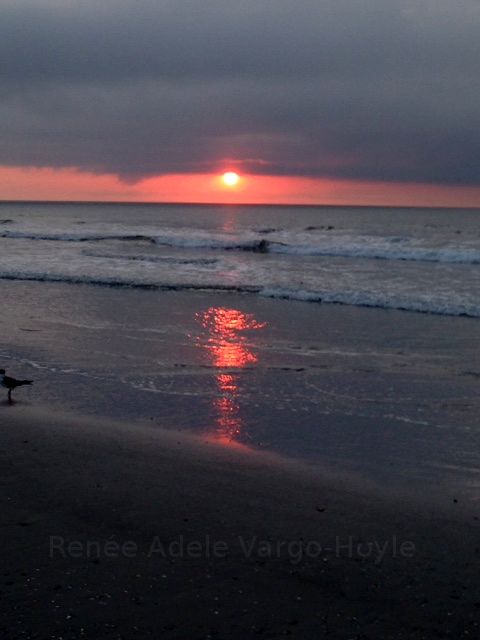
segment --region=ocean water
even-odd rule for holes
[[[276,452],[379,486],[477,503],[480,498],[480,223],[480,211],[364,208],[109,205],[5,203],[0,204],[0,364],[14,376],[34,378],[34,387],[17,390],[17,405],[0,404],[0,421],[26,404],[140,422],[170,428],[191,430],[230,446]]]
[[[0,279],[87,283],[108,286],[148,287],[162,289],[248,292],[256,295],[286,299],[419,311],[438,314],[480,317],[480,210],[384,209],[374,208],[199,206],[18,204],[0,204]]]

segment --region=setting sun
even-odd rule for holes
[[[237,173],[233,172],[227,172],[222,175],[222,179],[223,183],[227,186],[232,187],[237,185],[240,179],[240,177]]]

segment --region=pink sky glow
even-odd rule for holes
[[[295,204],[417,206],[480,207],[480,187],[450,186],[411,183],[373,182],[333,179],[317,179],[300,177],[252,175],[243,175],[237,187],[226,187],[219,176],[230,168],[219,169],[218,175],[192,174],[172,174],[144,179],[134,183],[123,182],[115,174],[92,174],[72,168],[59,169],[12,167],[2,166],[0,170],[0,200],[99,201],[170,202],[253,204]]]

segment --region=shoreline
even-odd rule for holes
[[[379,496],[359,487],[339,486],[338,479],[273,454],[232,449],[204,441],[206,437],[85,417],[50,414],[15,404],[9,411],[1,406],[0,455],[2,474],[2,541],[4,576],[1,626],[3,637],[124,638],[136,637],[195,638],[295,637],[438,638],[474,633],[479,620],[478,555],[478,522],[432,508],[428,510],[394,496]]]
[[[58,285],[64,285],[68,287],[76,287],[83,286],[116,290],[182,294],[204,294],[213,296],[218,295],[235,296],[251,296],[278,301],[283,301],[294,304],[321,305],[345,308],[349,310],[371,310],[383,312],[403,313],[437,318],[479,320],[480,313],[465,311],[451,311],[447,309],[436,309],[422,308],[420,303],[416,306],[410,307],[378,302],[355,302],[338,299],[329,299],[328,295],[324,297],[319,294],[305,290],[297,293],[298,297],[294,297],[291,293],[281,292],[269,292],[268,288],[255,285],[189,285],[145,283],[139,283],[122,280],[92,278],[88,276],[50,276],[46,274],[41,275],[3,274],[0,278],[0,282],[11,283],[35,283]],[[378,261],[383,258],[373,258]],[[258,250],[252,249],[253,253]]]
[[[32,387],[18,391],[16,408],[34,406],[121,421],[150,423],[156,428],[181,428],[201,435],[210,432],[237,444],[320,465],[341,480],[350,478],[378,493],[414,495],[427,506],[432,502],[457,510],[468,501],[473,509],[477,504],[479,432],[476,427],[479,404],[478,393],[480,325],[470,320],[328,305],[302,305],[261,298],[171,292],[160,297],[149,292],[106,290],[84,287],[68,291],[67,286],[25,283],[2,284],[4,338],[1,345],[2,367],[15,377],[35,380]],[[242,323],[246,330],[230,331],[230,321]]]

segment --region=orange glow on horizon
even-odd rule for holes
[[[226,188],[221,175],[203,174],[172,174],[147,178],[133,183],[121,181],[116,175],[83,172],[73,168],[54,169],[46,168],[0,166],[0,200],[131,202],[258,204],[278,204],[366,206],[421,206],[480,207],[480,186],[449,186],[409,183],[380,182],[326,178],[306,178],[289,176],[243,175],[234,188]]]

